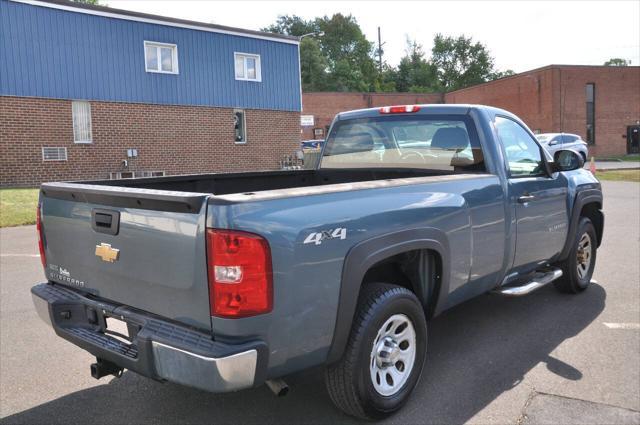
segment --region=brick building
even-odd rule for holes
[[[639,151],[637,129],[640,129],[640,66],[620,67],[598,66],[551,65],[545,67],[445,94],[444,99],[446,103],[482,103],[506,109],[521,117],[534,132],[564,132],[577,134],[590,144],[590,153],[596,156],[621,155]]]
[[[303,127],[302,138],[313,138],[314,129],[326,129],[337,111],[393,104],[432,103],[466,103],[491,105],[511,111],[523,119],[534,132],[564,132],[578,134],[591,144],[590,153],[596,156],[619,155],[639,152],[640,116],[640,66],[621,67],[595,66],[551,65],[545,67],[448,93],[424,95],[409,93],[379,94],[375,95],[356,93],[307,93],[303,95],[304,115],[314,115],[314,126]]]
[[[301,134],[302,140],[315,139],[320,139],[324,138],[334,117],[338,112],[380,106],[399,104],[414,104],[443,103],[443,94],[439,93],[430,94],[410,93],[358,93],[336,92],[314,92],[310,93],[303,93],[302,129]],[[313,125],[310,118],[305,124],[305,117],[313,117]]]
[[[88,179],[279,168],[279,160],[297,150],[300,131],[301,97],[297,38],[169,18],[59,0],[0,0],[0,186],[33,186],[45,181]]]

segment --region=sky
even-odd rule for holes
[[[610,58],[617,57],[631,60],[633,65],[640,65],[640,0],[617,1],[355,1],[214,1],[100,0],[110,7],[256,30],[272,24],[280,14],[298,15],[306,19],[337,13],[354,15],[369,41],[377,41],[377,26],[381,27],[385,62],[396,66],[405,51],[407,37],[422,44],[425,52],[430,52],[435,33],[455,36],[463,34],[486,45],[495,59],[496,68],[500,70],[510,69],[520,72],[551,64],[601,65]]]

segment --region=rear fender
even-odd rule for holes
[[[345,258],[342,274],[342,280],[334,334],[327,361],[331,363],[340,359],[348,341],[363,279],[367,271],[374,265],[390,257],[412,250],[431,250],[437,252],[442,261],[442,273],[434,311],[436,315],[444,308],[449,286],[450,258],[449,243],[445,233],[435,228],[420,228],[396,232],[383,235],[361,242],[350,249]]]

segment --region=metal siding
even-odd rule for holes
[[[0,0],[0,94],[4,95],[149,103],[197,105],[299,111],[301,106],[297,45],[266,40],[94,16]],[[144,40],[177,44],[179,75],[145,72]],[[261,56],[262,82],[235,81],[234,72],[234,52],[256,53]]]

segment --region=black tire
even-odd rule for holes
[[[561,292],[576,294],[582,292],[589,286],[595,266],[597,253],[597,238],[594,226],[589,218],[581,216],[578,226],[576,234],[569,253],[567,259],[558,264],[563,272],[563,276],[554,282],[555,287]],[[590,240],[591,248],[589,266],[581,277],[578,271],[578,257],[579,245],[585,234]]]
[[[583,161],[586,165],[587,161],[587,156],[584,152],[580,152],[581,157],[582,155]]]
[[[427,327],[423,307],[413,292],[401,287],[383,283],[371,283],[362,288],[348,343],[341,359],[327,368],[325,378],[326,386],[331,399],[336,406],[348,415],[364,419],[381,419],[395,413],[405,404],[418,381],[421,375],[425,360],[427,341]],[[398,384],[398,392],[388,396],[382,396],[374,386],[371,368],[376,357],[371,357],[375,341],[382,328],[395,315],[404,315],[409,319],[415,333],[415,357],[412,368],[407,373],[406,381],[402,385]]]

